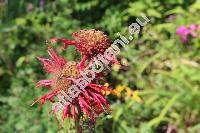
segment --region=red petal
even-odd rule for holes
[[[80,42],[78,42],[74,40],[70,40],[62,38],[58,39],[57,40],[63,43],[64,44],[63,48],[66,49],[68,45],[75,45],[75,46]]]
[[[46,94],[40,98],[33,102],[31,106],[33,106],[36,102],[40,102],[41,106],[42,105],[47,101],[45,100],[50,100],[51,102],[53,95],[54,97],[57,93],[58,95],[59,90],[55,90],[51,92],[47,94]]]
[[[78,65],[79,70],[84,70],[85,69],[85,65],[87,58],[88,57],[84,55],[81,61]]]
[[[39,57],[36,58],[41,62],[42,62],[44,69],[49,73],[50,73],[54,72],[52,68],[53,68],[53,64],[54,64],[52,60],[47,59]]]
[[[53,81],[49,79],[45,79],[47,80],[40,80],[40,81],[36,83],[36,87],[40,87],[43,86],[48,87],[48,88],[52,85]]]
[[[90,117],[90,113],[89,110],[91,109],[89,105],[85,102],[83,98],[80,96],[79,99],[79,101],[78,101],[81,108],[81,110],[83,110],[86,114],[89,118]]]
[[[81,96],[84,96],[87,102],[90,103],[90,97],[87,91],[88,90],[84,90],[81,94],[83,95]]]
[[[52,59],[60,66],[62,66],[62,62],[57,55],[53,49],[54,48],[48,47],[48,52]]]
[[[110,89],[104,86],[95,84],[88,84],[88,86],[94,89],[98,88],[96,89],[100,90],[109,91]]]
[[[78,118],[76,116],[77,112],[76,114],[76,109],[75,105],[72,105],[71,110],[71,114],[73,119],[74,119]]]
[[[97,96],[100,100],[106,107],[110,112],[110,108],[108,103],[105,98],[106,97],[104,97],[100,94],[96,94]]]
[[[64,120],[68,115],[68,113],[70,105],[66,105],[63,110],[62,117],[63,122]]]
[[[89,91],[89,92],[93,98],[94,101],[99,108],[102,108],[102,103],[101,102],[95,94],[94,92]]]

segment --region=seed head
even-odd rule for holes
[[[78,42],[77,47],[78,51],[83,55],[86,55],[90,57],[92,56],[92,57],[100,53],[100,54],[104,52],[111,44],[111,42],[107,36],[103,32],[98,30],[91,29],[89,30],[81,30],[77,32],[74,32],[72,35],[73,38],[77,39]]]
[[[77,67],[77,63],[73,61],[70,62],[67,62],[60,71],[59,70],[57,74],[56,72],[55,79],[54,88],[57,89],[55,88],[59,88],[59,89],[67,91],[67,90],[73,83],[73,81],[69,79],[75,79],[79,77],[80,76],[79,71]]]

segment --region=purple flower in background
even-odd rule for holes
[[[40,0],[40,8],[44,9],[42,8],[44,8],[45,0]]]
[[[174,21],[172,20],[176,19],[176,15],[169,15],[167,19],[171,21]]]

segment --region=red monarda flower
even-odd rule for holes
[[[98,54],[103,54],[103,53],[107,48],[111,46],[111,42],[107,36],[101,31],[93,29],[90,29],[86,30],[81,30],[77,32],[72,33],[72,37],[76,40],[68,40],[63,38],[59,39],[58,40],[62,41],[64,44],[64,48],[65,48],[69,45],[75,45],[80,53],[84,56],[93,57]]]
[[[107,48],[108,48],[111,46],[111,42],[107,36],[101,31],[93,29],[89,29],[87,30],[81,30],[77,32],[72,33],[72,37],[76,40],[70,40],[62,38],[53,38],[52,41],[54,42],[59,41],[63,43],[64,45],[64,49],[66,49],[68,45],[75,45],[78,51],[79,52],[80,52],[83,58],[82,59],[81,64],[80,62],[80,67],[84,67],[86,60],[91,59],[97,55],[98,54],[104,55],[103,54]],[[116,61],[114,58],[112,62],[116,63]]]
[[[55,102],[55,96],[60,95],[62,95],[60,91],[63,91],[67,93],[69,87],[73,84],[75,80],[81,77],[80,71],[77,63],[73,61],[67,62],[65,58],[57,55],[53,48],[49,47],[48,52],[52,59],[47,59],[39,57],[38,58],[43,64],[43,66],[47,73],[51,74],[53,78],[39,81],[36,86],[39,87],[45,87],[49,89],[49,93],[46,94],[37,100],[33,102],[32,106],[33,105],[37,102],[39,102],[42,106],[48,99],[51,103]],[[87,84],[83,91],[82,90],[78,96],[79,97],[74,98],[71,103],[65,106],[62,111],[63,112],[62,117],[63,121],[66,117],[70,117],[76,119],[79,115],[86,114],[90,119],[94,119],[93,115],[98,115],[103,112],[105,112],[109,109],[109,105],[106,100],[104,95],[100,92],[105,91],[110,91],[107,87],[100,85],[95,84],[95,78],[92,82]],[[55,112],[55,109],[51,111]]]

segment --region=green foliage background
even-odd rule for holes
[[[106,78],[111,85],[111,88],[115,88],[119,84],[126,85],[134,89],[139,90],[139,95],[143,100],[142,104],[125,98],[120,99],[115,96],[109,96],[109,100],[113,111],[111,115],[102,115],[96,122],[95,132],[132,133],[152,133],[156,132],[161,133],[173,128],[179,132],[188,133],[195,133],[200,132],[200,38],[196,38],[185,44],[182,43],[176,33],[177,27],[181,25],[188,25],[192,23],[200,25],[200,0],[194,0],[111,0],[46,0],[44,8],[39,7],[39,1],[29,0],[9,0],[5,2],[0,1],[0,104],[0,132],[4,133],[21,132],[41,133],[46,132],[50,133],[58,131],[58,122],[48,113],[51,107],[50,103],[47,103],[42,110],[38,110],[38,106],[30,107],[31,102],[46,92],[46,89],[35,89],[35,82],[48,76],[43,73],[41,64],[36,60],[36,56],[47,56],[45,41],[53,37],[63,37],[70,38],[72,32],[87,28],[93,28],[105,31],[113,41],[117,36],[117,31],[125,36],[129,37],[128,27],[142,13],[146,14],[151,20],[134,39],[128,46],[126,50],[125,49],[120,53],[119,60],[127,60],[129,65],[123,66],[120,70],[112,71]],[[73,47],[63,54],[70,60],[81,59]],[[30,2],[34,5],[33,11],[25,11]]]

